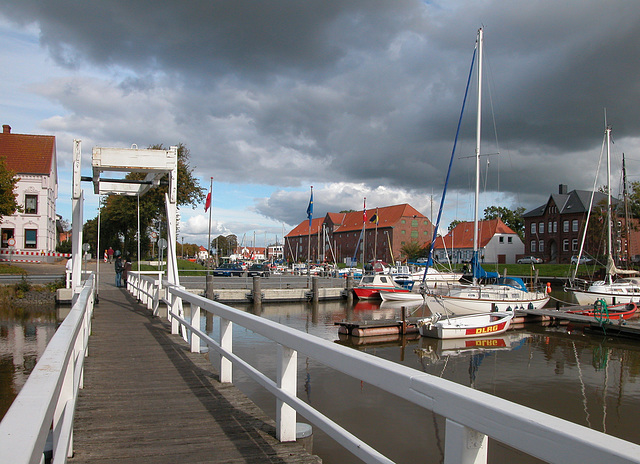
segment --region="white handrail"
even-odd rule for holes
[[[237,324],[279,344],[287,350],[301,353],[327,366],[412,402],[417,406],[444,416],[446,420],[445,462],[479,463],[486,462],[487,437],[550,463],[578,462],[582,464],[617,463],[640,463],[640,446],[635,444],[438,377],[325,340],[185,291],[178,287],[168,287],[169,293],[190,303],[192,307],[209,312],[221,318],[221,329],[225,326],[225,336],[229,338],[230,324]],[[231,350],[231,341],[216,341],[200,330],[199,313],[196,309],[196,325],[174,313],[169,315],[189,332],[192,338],[191,351],[200,351],[200,341],[220,353],[222,361],[240,368],[261,385],[365,462],[390,462],[388,459],[291,393],[290,385],[281,386],[281,377],[274,382],[241,359]],[[282,418],[277,418],[277,431],[290,429],[291,424],[278,422]],[[231,381],[230,372],[223,377],[224,364],[221,368],[221,381]],[[193,341],[195,335],[199,340]]]
[[[53,435],[53,462],[63,463],[72,455],[73,437],[73,418],[78,391],[83,385],[83,369],[91,326],[95,292],[95,275],[91,274],[85,282],[76,302],[48,344],[40,359],[0,424],[0,463],[22,464],[43,462],[46,441],[51,430]]]

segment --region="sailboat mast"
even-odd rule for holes
[[[628,204],[627,178],[626,171],[625,156],[623,152],[622,157],[623,185],[624,212],[625,216],[625,225],[626,251],[625,255],[627,268],[629,268],[631,262],[630,255],[630,222]]]
[[[482,74],[483,52],[483,30],[481,27],[478,31],[477,41],[478,61],[478,84],[477,115],[476,138],[475,161],[476,176],[475,181],[474,221],[474,236],[473,241],[475,262],[478,262],[478,237],[479,233],[478,228],[479,216],[479,195],[480,179],[479,175],[480,169],[480,156],[481,134],[481,119],[482,97]],[[473,285],[477,284],[477,278],[474,271],[473,280]]]
[[[612,240],[612,228],[611,205],[611,197],[610,176],[611,172],[610,161],[610,142],[611,126],[607,124],[606,128],[607,140],[607,233],[607,246],[608,260],[613,259]],[[612,279],[611,272],[607,272],[607,279],[610,284]]]

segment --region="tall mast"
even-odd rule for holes
[[[624,215],[625,213],[625,228],[626,250],[625,257],[626,255],[626,263],[628,269],[631,263],[630,254],[630,221],[628,205],[628,201],[627,180],[626,171],[625,156],[623,152],[622,157],[623,185]]]
[[[608,261],[613,259],[612,246],[612,229],[611,206],[611,198],[610,175],[610,140],[611,126],[606,124],[607,146],[607,235],[608,233],[607,242],[607,247]],[[612,280],[611,272],[607,272],[607,279],[610,284]],[[606,267],[609,268],[609,265]]]
[[[474,220],[474,236],[473,241],[475,262],[478,263],[478,247],[479,197],[480,177],[479,179],[480,165],[481,126],[482,82],[483,44],[483,30],[481,27],[478,31],[477,41],[478,61],[478,89],[477,112],[475,163],[476,172],[475,185]],[[477,285],[477,278],[474,271],[473,280],[473,284]]]

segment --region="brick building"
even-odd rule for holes
[[[552,194],[545,204],[526,212],[523,216],[525,223],[525,254],[542,258],[547,262],[558,263],[569,263],[572,256],[577,255],[579,250],[587,217],[592,191],[576,190],[567,193],[567,185],[560,184],[558,194]],[[596,192],[593,199],[592,212],[606,211],[607,194]],[[604,253],[602,243],[589,240],[589,235],[584,251],[591,256],[598,256]],[[619,202],[612,198],[612,205]]]
[[[364,247],[364,261],[381,260],[391,263],[395,261],[407,259],[400,251],[404,245],[411,242],[416,242],[423,246],[430,243],[433,232],[433,226],[430,220],[410,205],[403,204],[369,209],[365,212],[361,210],[344,213],[328,213],[325,217],[313,219],[309,228],[309,220],[303,221],[286,235],[284,249],[285,259],[290,262],[306,262],[309,249],[311,262],[330,262],[334,261],[344,263],[354,258],[361,263],[363,258],[363,245]],[[363,238],[363,224],[365,229]]]

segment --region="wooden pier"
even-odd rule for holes
[[[204,355],[189,352],[187,344],[179,337],[171,334],[167,322],[154,317],[122,288],[116,288],[106,272],[100,287],[100,301],[95,310],[88,357],[85,362],[84,388],[79,395],[74,431],[74,454],[69,463],[113,463],[118,462],[155,463],[243,463],[247,462],[320,463],[321,459],[310,454],[297,442],[281,443],[276,439],[274,422],[233,385],[219,383],[217,375]]]

